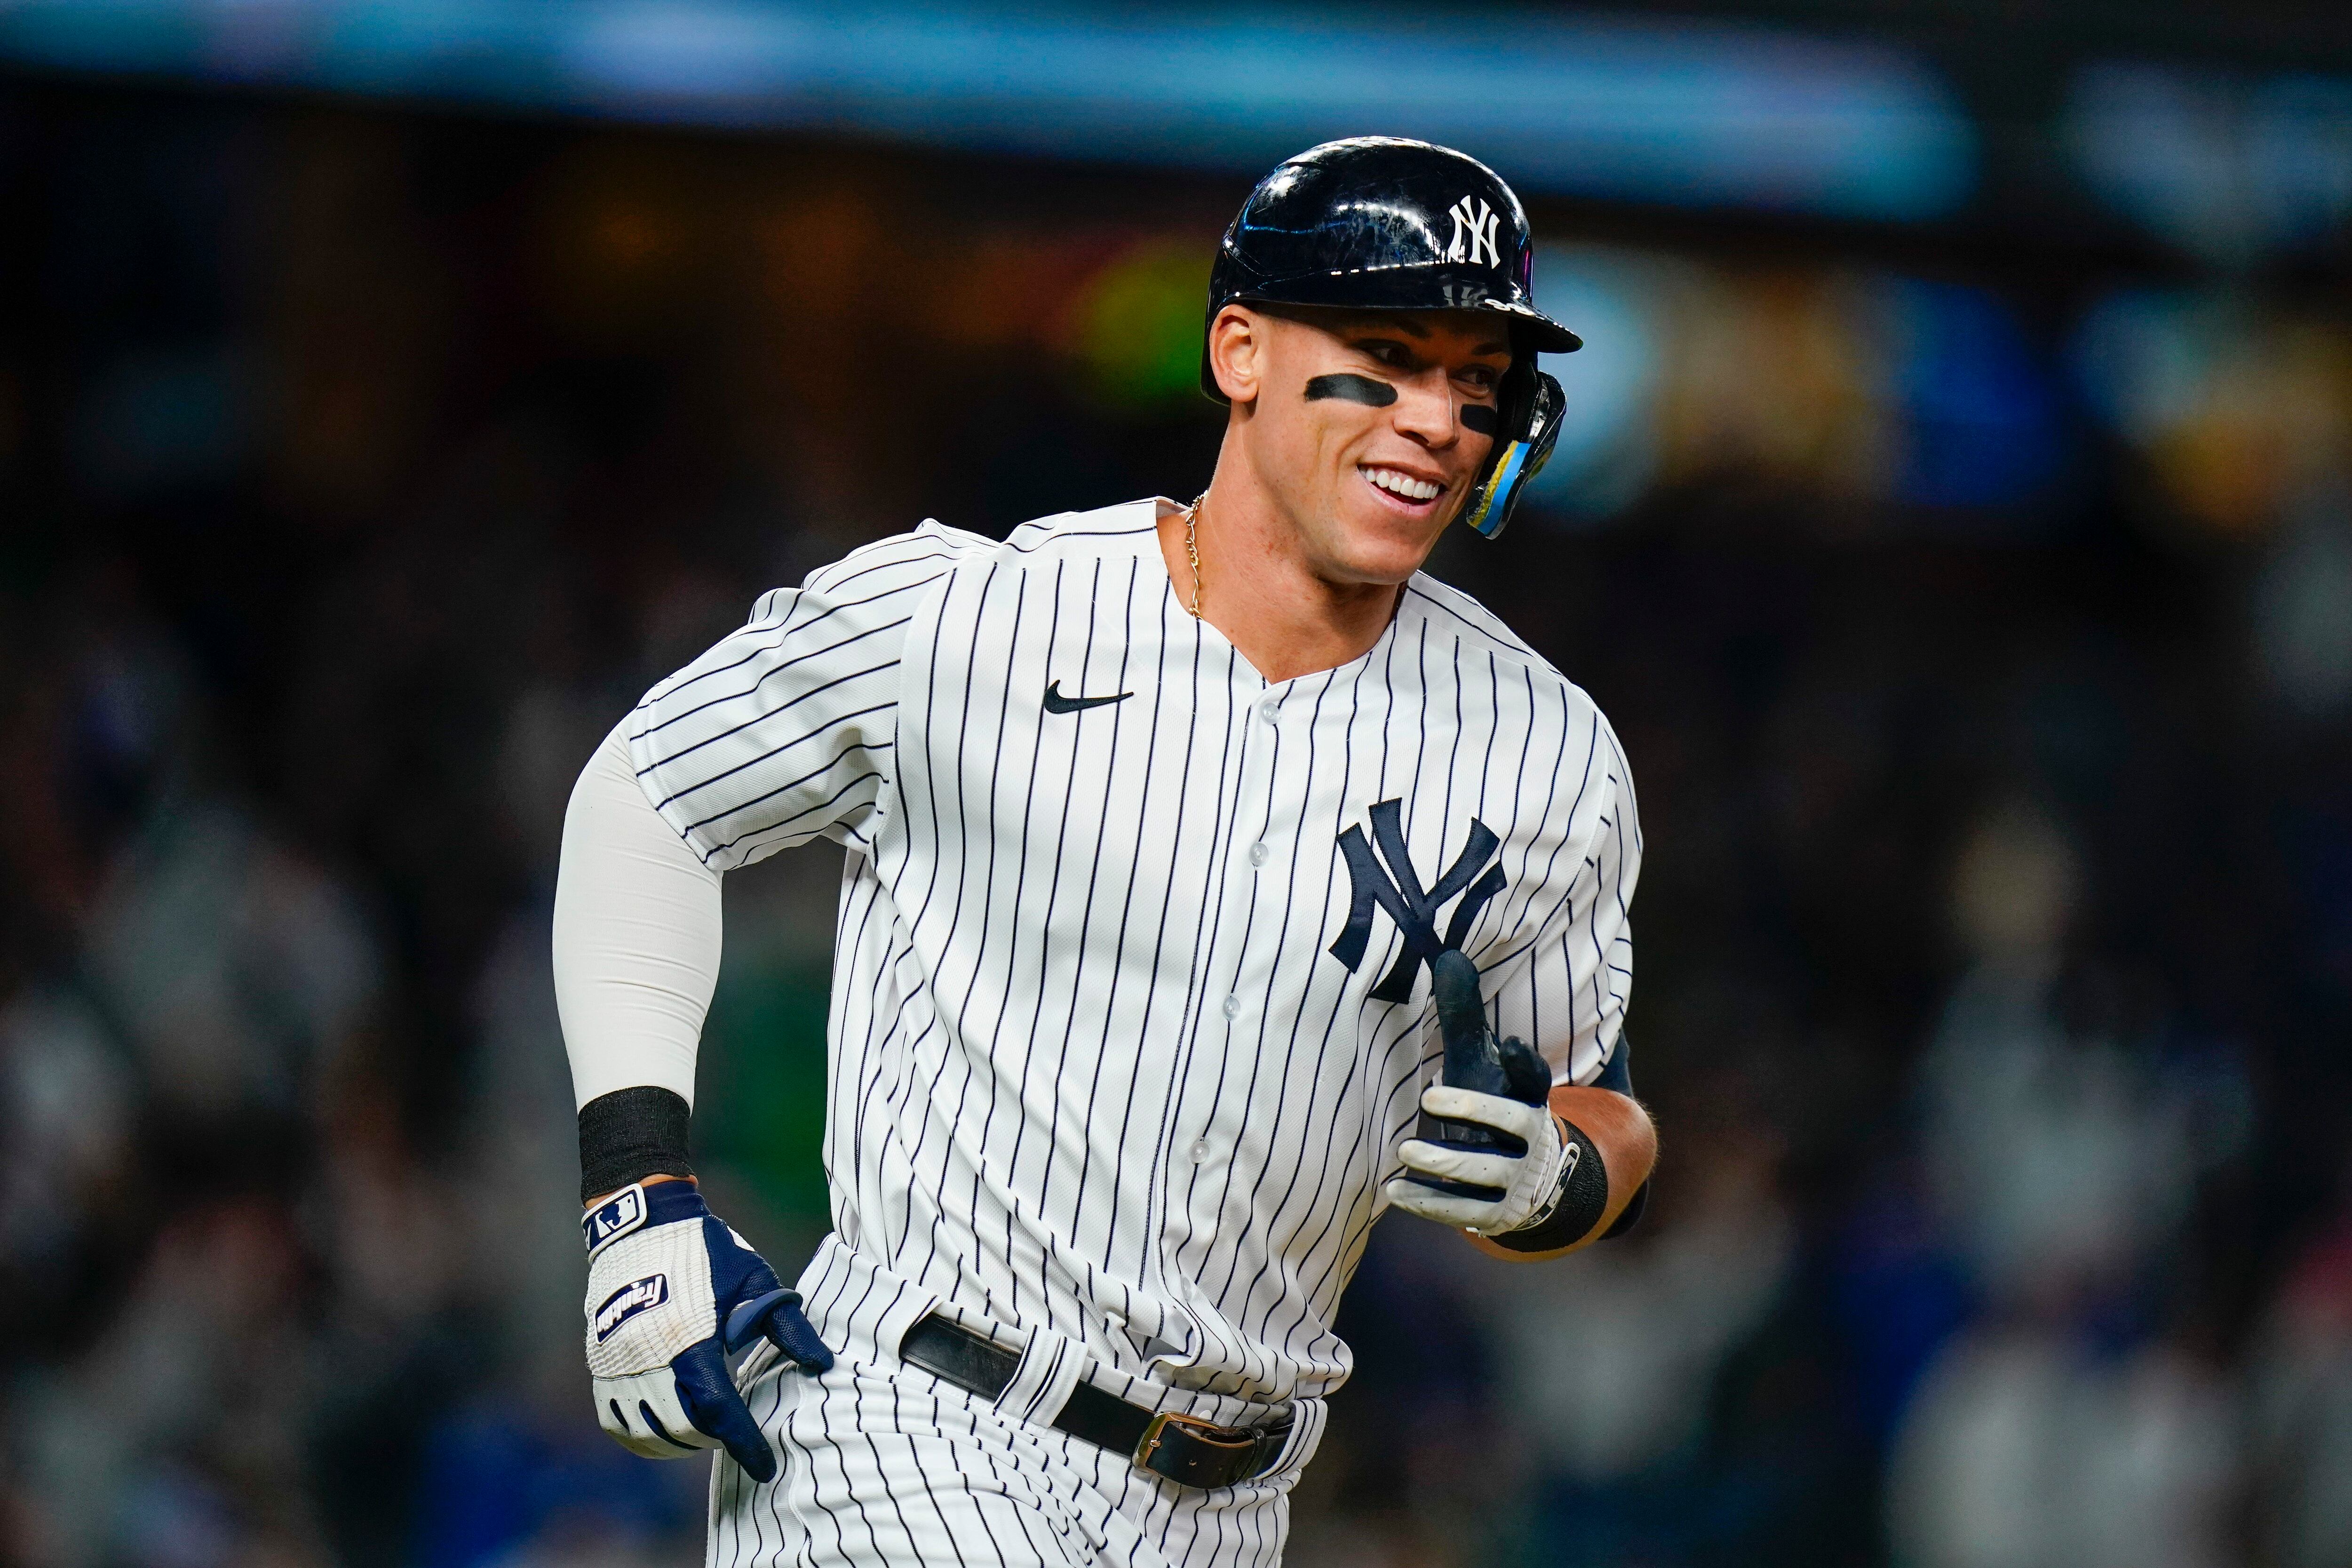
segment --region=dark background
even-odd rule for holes
[[[1594,344],[1556,368],[1592,417],[1505,541],[1447,541],[1430,569],[1482,597],[1602,704],[1634,763],[1646,838],[1633,1066],[1666,1143],[1653,1216],[1636,1237],[1555,1267],[1509,1269],[1408,1218],[1382,1225],[1344,1310],[1360,1365],[1299,1495],[1290,1561],[1308,1564],[2352,1565],[2352,1196],[2344,1153],[2352,984],[2352,260],[2337,207],[2274,223],[2252,119],[2266,84],[2352,81],[2352,28],[2337,8],[1758,5],[1707,15],[1884,41],[1945,72],[1982,135],[1976,194],[1940,218],[1880,226],[1774,209],[1538,195],[1539,294]],[[21,68],[0,86],[0,1558],[56,1565],[683,1563],[698,1556],[703,1464],[634,1461],[594,1431],[578,1357],[571,1107],[544,952],[561,809],[579,764],[646,687],[738,622],[757,593],[924,516],[995,534],[1031,516],[1204,485],[1221,416],[1189,388],[1208,254],[1247,176],[929,150],[826,133],[668,129]],[[789,1272],[826,1224],[816,1149],[835,851],[813,849],[730,878],[728,966],[707,1043],[697,1133],[715,1204]],[[2103,200],[2054,124],[2083,69],[2110,58],[2177,66],[2228,156],[2168,210]],[[2325,135],[2285,143],[2352,194]]]

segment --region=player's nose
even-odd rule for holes
[[[1460,437],[1457,399],[1447,379],[1439,374],[1424,374],[1402,381],[1398,386],[1398,399],[1391,411],[1395,429],[1431,450],[1441,450],[1451,446]]]

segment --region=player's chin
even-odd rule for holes
[[[1425,500],[1406,500],[1366,481],[1358,483],[1338,509],[1345,535],[1344,549],[1356,574],[1368,581],[1402,582],[1419,569],[1458,504],[1458,497],[1451,487]]]

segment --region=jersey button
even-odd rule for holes
[[[1227,994],[1222,1005],[1223,1016],[1228,1019],[1238,1018],[1243,1009],[1243,1004],[1237,994]]]
[[[1211,1153],[1211,1146],[1207,1139],[1203,1137],[1195,1140],[1191,1145],[1189,1151],[1190,1157],[1194,1163],[1202,1163],[1207,1161]]]
[[[1260,842],[1252,844],[1247,851],[1247,861],[1252,868],[1260,868],[1265,865],[1270,857],[1270,850],[1265,843]]]
[[[1271,724],[1276,721],[1278,714],[1278,709],[1276,703],[1270,701],[1261,705],[1258,710],[1261,717],[1265,722]]]

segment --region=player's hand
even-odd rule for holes
[[[1527,1147],[1524,1154],[1454,1149],[1417,1138],[1405,1142],[1399,1155],[1409,1171],[1464,1186],[1486,1189],[1497,1194],[1490,1199],[1460,1195],[1403,1177],[1392,1179],[1385,1189],[1391,1205],[1418,1215],[1488,1237],[1513,1231],[1547,1218],[1561,1190],[1568,1149],[1558,1121],[1545,1107],[1531,1107],[1509,1099],[1436,1084],[1424,1090],[1421,1106],[1428,1114],[1452,1121],[1478,1123],[1516,1138]]]
[[[626,1186],[587,1213],[582,1221],[591,1260],[585,1304],[585,1348],[600,1423],[622,1446],[648,1458],[678,1458],[720,1445],[753,1479],[765,1483],[777,1472],[775,1456],[736,1387],[729,1359],[763,1335],[804,1373],[823,1372],[834,1359],[803,1312],[797,1292],[782,1288],[773,1271],[743,1239],[710,1213],[692,1182],[674,1180]]]
[[[1424,1089],[1420,1105],[1426,1117],[1455,1125],[1444,1143],[1421,1136],[1402,1143],[1399,1152],[1408,1174],[1390,1181],[1385,1192],[1391,1205],[1429,1219],[1492,1237],[1548,1218],[1560,1194],[1572,1150],[1549,1107],[1551,1072],[1538,1053],[1517,1037],[1496,1040],[1488,1024],[1474,965],[1451,950],[1431,966],[1437,1016],[1447,1045],[1448,1078],[1473,1075],[1500,1093],[1442,1081]]]

